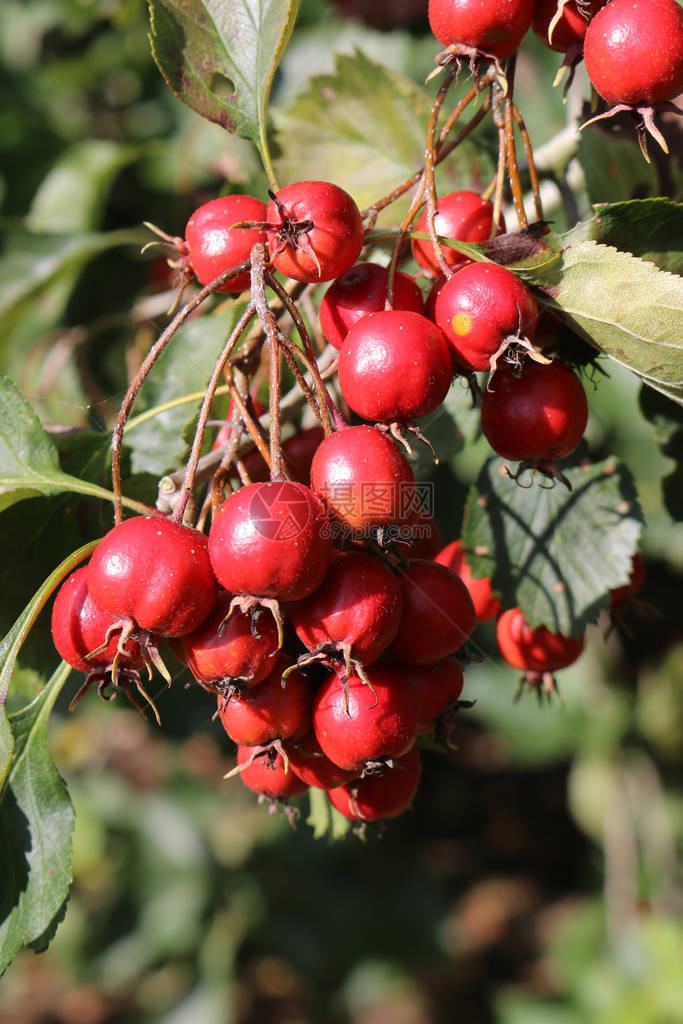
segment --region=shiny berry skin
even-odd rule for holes
[[[282,681],[283,672],[290,666],[290,660],[281,656],[272,672],[266,679],[236,698],[225,700],[222,696],[218,697],[219,717],[228,736],[239,745],[252,746],[264,746],[276,739],[299,739],[306,735],[312,727],[312,685],[296,668]]]
[[[493,205],[474,192],[467,190],[462,190],[439,197],[434,224],[437,235],[466,243],[480,243],[490,239],[493,221]],[[430,240],[412,239],[411,246],[413,257],[423,268],[435,275],[440,275],[442,271],[435,257],[433,245]],[[443,246],[443,256],[448,266],[456,268],[470,263],[466,256],[447,246]],[[428,233],[427,213],[425,211],[414,227],[415,231]],[[501,214],[497,235],[505,231],[505,224]]]
[[[683,90],[683,10],[675,0],[612,0],[597,13],[588,26],[584,42],[584,59],[588,75],[597,92],[610,104],[648,105],[673,99]]]
[[[415,691],[418,714],[418,734],[425,734],[432,730],[437,719],[451,702],[459,699],[463,688],[463,671],[459,663],[453,658],[446,658],[436,664],[421,667],[411,666],[403,669],[403,674]]]
[[[346,681],[348,696],[348,711],[346,706],[342,672],[330,675],[321,685],[315,696],[313,714],[313,724],[317,739],[324,753],[335,764],[348,771],[360,771],[367,762],[403,756],[414,743],[417,733],[417,710],[414,691],[395,667],[374,665],[366,672],[373,689],[353,673]]]
[[[566,667],[575,662],[581,654],[584,644],[584,638],[567,637],[559,633],[552,633],[545,627],[541,626],[534,629],[528,624],[519,608],[507,610],[499,619],[496,628],[496,639],[503,659],[514,668],[534,672],[553,672]]]
[[[431,31],[443,45],[459,44],[481,50],[500,59],[512,56],[518,48],[531,24],[535,0],[429,0],[428,16]]]
[[[384,310],[387,296],[388,268],[372,263],[359,263],[342,275],[330,286],[322,300],[319,313],[320,324],[324,337],[328,343],[339,349],[350,329],[365,315]],[[393,310],[408,310],[422,315],[424,307],[421,291],[414,279],[405,273],[397,272],[394,281]]]
[[[327,437],[316,451],[311,468],[311,487],[323,500],[331,517],[353,529],[362,530],[399,524],[403,520],[416,495],[415,480],[412,468],[392,438],[375,427],[363,425],[340,430]]]
[[[466,371],[489,370],[491,358],[497,353],[507,338],[514,338],[518,333],[530,340],[534,337],[538,315],[538,306],[530,290],[510,271],[496,264],[472,263],[455,273],[440,289],[435,305],[436,321],[450,346],[454,361]]]
[[[284,800],[303,795],[309,788],[292,770],[286,771],[282,756],[271,749],[259,746],[253,748],[240,745],[237,749],[237,765],[246,765],[256,753],[254,761],[241,771],[240,778],[244,785],[256,793],[273,799]]]
[[[275,269],[286,276],[302,282],[315,283],[331,280],[346,272],[357,260],[363,246],[363,225],[357,205],[348,193],[332,183],[317,181],[302,181],[287,186],[277,193],[277,204],[273,199],[267,206],[266,221],[276,227],[267,230],[272,262]],[[296,228],[304,222],[313,222],[311,229],[299,234]]]
[[[482,429],[493,450],[505,458],[513,460],[555,460],[563,458],[575,450],[584,433],[588,413],[585,393],[581,381],[566,364],[556,360],[546,366],[533,362],[525,364],[520,375],[505,367],[495,372],[489,389],[485,390],[481,408]]]
[[[291,770],[303,781],[309,786],[328,790],[351,781],[359,776],[357,771],[346,771],[336,765],[326,757],[321,748],[313,730],[304,737],[296,741],[288,741],[285,745],[285,750],[290,761]]]
[[[500,603],[497,597],[492,593],[491,582],[487,577],[474,578],[466,561],[462,540],[459,539],[449,544],[435,556],[434,560],[455,572],[462,580],[469,592],[473,602],[478,623],[486,621],[496,617],[501,611]]]
[[[392,310],[368,314],[356,323],[345,339],[339,355],[339,383],[344,398],[351,409],[363,419],[387,422],[418,419],[434,411],[440,406],[448,392],[453,375],[452,362],[448,346],[440,330],[423,315],[406,311]]]
[[[328,566],[331,550],[328,519],[323,504],[310,489],[301,484],[286,481],[252,484],[241,488],[229,496],[220,507],[213,521],[209,537],[209,552],[213,569],[220,583],[233,594],[250,595],[288,601],[299,600],[313,592],[322,581]]]
[[[266,205],[256,198],[246,195],[230,195],[215,199],[198,208],[188,221],[185,231],[185,238],[191,267],[201,284],[207,284],[224,271],[248,259],[253,245],[266,240],[266,235],[264,230],[240,228],[231,229],[231,225],[243,222],[264,222],[266,218]],[[250,286],[250,275],[248,271],[232,279],[218,290],[230,294],[239,294]]]
[[[162,517],[140,516],[123,521],[106,535],[95,550],[88,567],[87,585],[93,599],[101,610],[119,619],[132,620],[139,628],[164,637],[181,636],[194,630],[207,618],[215,603],[218,588],[209,561],[207,538],[200,532]]]
[[[90,596],[87,585],[87,565],[72,573],[62,584],[56,596],[52,611],[51,630],[54,644],[62,659],[79,671],[89,673],[98,668],[111,666],[117,653],[119,634],[114,635],[106,648],[92,659],[84,660],[86,656],[104,644],[107,632],[116,622],[115,618],[101,611]],[[126,643],[121,665],[137,669],[141,668],[144,663],[139,645],[132,638]]]
[[[417,790],[421,768],[419,753],[416,747],[412,747],[406,754],[397,759],[396,765],[376,774],[372,774],[358,781],[329,791],[329,798],[334,807],[347,818],[357,821],[375,821],[397,817],[409,808]]]
[[[537,0],[533,18],[532,27],[537,38],[547,47],[555,52],[566,53],[569,48],[582,45],[589,21],[606,0],[592,0],[587,17],[582,13],[574,0],[568,0],[562,10],[562,14],[552,30],[552,36],[549,40],[550,25],[558,9],[558,0]]]
[[[311,597],[290,606],[289,616],[299,639],[312,652],[321,644],[350,644],[350,655],[367,666],[375,662],[395,637],[398,627],[402,605],[401,589],[396,577],[386,564],[373,556],[358,552],[353,552],[342,555],[332,563],[322,584]]]
[[[410,560],[400,577],[403,594],[403,610],[397,636],[391,646],[391,651],[408,664],[421,666],[433,664],[457,650],[467,641],[476,623],[476,614],[468,589],[458,575],[445,566],[422,559]]]
[[[232,595],[221,591],[210,615],[198,628],[188,635],[171,640],[170,645],[174,653],[190,670],[196,680],[209,689],[215,689],[215,683],[226,680],[238,680],[248,687],[263,681],[273,668],[279,654],[277,630],[272,616],[262,613],[244,613],[236,609],[226,622]]]

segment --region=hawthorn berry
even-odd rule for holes
[[[305,736],[295,741],[287,741],[283,746],[290,763],[291,770],[304,782],[309,786],[328,790],[353,780],[358,777],[358,771],[346,771],[333,763],[323,752],[313,730]]]
[[[434,557],[434,561],[447,567],[453,571],[460,577],[467,588],[475,608],[476,618],[478,623],[486,621],[496,617],[501,611],[500,603],[497,597],[493,594],[490,580],[486,577],[474,578],[466,561],[462,540],[459,539],[450,543]]]
[[[339,358],[339,383],[343,396],[350,408],[362,418],[381,422],[411,421],[427,415],[439,407],[448,393],[453,374],[452,362],[448,346],[439,328],[419,313],[395,310],[367,314],[353,326],[342,345]]]
[[[258,228],[232,228],[233,224],[248,222],[263,223],[266,218],[266,204],[250,195],[228,195],[213,200],[198,208],[190,218],[185,228],[185,239],[190,267],[200,282],[206,285],[223,272],[249,258],[253,245],[266,240],[265,230]],[[238,294],[250,286],[250,275],[248,271],[228,281],[218,290],[225,293]]]
[[[239,745],[237,749],[237,764],[241,781],[254,792],[272,800],[284,801],[304,794],[310,788],[292,771],[287,769],[282,755],[274,747],[262,746],[250,747]]]
[[[417,492],[413,470],[393,439],[375,427],[362,425],[339,430],[324,439],[316,452],[311,467],[311,488],[324,502],[331,517],[350,529],[360,531],[397,525],[406,520],[408,512],[414,505]]]
[[[320,499],[307,487],[298,483],[282,481],[252,484],[241,488],[226,499],[216,513],[210,530],[208,546],[212,566],[218,580],[230,593],[287,601],[299,600],[313,592],[322,581],[330,559],[331,545],[327,515]]]
[[[476,623],[476,613],[468,589],[458,575],[444,565],[421,559],[410,560],[400,576],[403,599],[403,609],[397,635],[391,646],[392,652],[409,665],[430,665],[455,652],[467,641]]]
[[[568,0],[562,8],[560,16],[551,29],[552,22],[558,11],[558,0],[536,0],[532,25],[533,30],[538,39],[547,47],[556,52],[565,53],[572,48],[577,48],[582,45],[589,22],[606,0],[589,0],[588,5],[584,0],[580,5],[574,0]]]
[[[241,694],[227,697],[218,695],[218,713],[226,733],[236,744],[253,747],[266,745],[274,740],[299,739],[306,735],[312,727],[312,685],[297,669],[292,669],[290,660],[281,655],[275,666],[265,680]],[[289,668],[286,678],[282,674]]]
[[[565,457],[575,450],[585,430],[588,412],[584,388],[578,376],[565,364],[555,359],[548,366],[530,362],[523,365],[520,373],[506,366],[497,371],[482,400],[481,421],[483,431],[493,450],[505,458],[536,463],[550,462]]]
[[[495,369],[498,358],[509,346],[520,345],[528,349],[534,336],[538,314],[538,306],[530,290],[509,270],[496,264],[472,263],[455,273],[440,289],[435,304],[436,321],[450,346],[454,361],[467,372]]]
[[[424,666],[406,666],[402,671],[405,678],[414,689],[418,713],[418,721],[417,728],[418,734],[425,734],[432,730],[438,718],[453,701],[457,701],[463,690],[463,671],[458,661],[450,657],[442,660],[437,663]]]
[[[357,205],[348,193],[332,183],[319,181],[303,181],[291,184],[274,195],[266,210],[267,233],[272,263],[276,270],[288,277],[307,283],[324,282],[340,276],[356,262],[363,246],[363,225]]]
[[[431,31],[444,46],[455,44],[500,59],[512,56],[518,48],[531,24],[536,0],[446,0],[429,0],[428,14]]]
[[[536,689],[541,698],[541,686],[549,696],[556,691],[554,672],[573,664],[581,654],[584,646],[584,637],[577,638],[550,632],[544,625],[532,629],[519,607],[505,611],[498,620],[496,627],[496,638],[501,655],[508,664],[525,672],[524,682]]]
[[[493,221],[493,205],[474,192],[467,190],[462,190],[439,197],[434,223],[436,234],[443,237],[463,242],[474,243],[484,242],[491,236]],[[441,275],[442,271],[434,252],[431,240],[413,239],[411,243],[411,251],[418,264],[434,275]],[[466,265],[470,262],[466,256],[449,247],[444,246],[442,252],[447,265],[454,268]],[[425,212],[415,226],[415,232],[428,233],[427,213]],[[496,234],[500,234],[506,230],[504,220],[501,214]]]
[[[359,780],[330,790],[329,797],[332,804],[340,813],[351,820],[368,822],[397,817],[410,807],[418,786],[421,768],[419,753],[414,745],[407,753],[397,759],[391,767],[386,767]]]
[[[319,310],[320,327],[327,342],[339,350],[350,329],[365,315],[385,310],[389,269],[373,263],[359,263],[336,279],[324,295]],[[397,272],[394,281],[393,310],[406,310],[422,314],[424,307],[421,291],[414,279],[405,273]]]

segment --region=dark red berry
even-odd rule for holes
[[[306,735],[311,729],[312,699],[312,685],[297,669],[291,670],[283,681],[283,673],[292,663],[282,655],[268,677],[257,685],[236,697],[226,700],[219,695],[218,701],[219,715],[227,735],[239,745],[254,746],[263,746],[277,739],[298,739]]]
[[[467,641],[476,624],[476,614],[468,589],[458,575],[442,564],[415,558],[400,575],[403,598],[403,610],[397,636],[390,648],[399,658],[412,665],[430,665],[455,652]]]
[[[265,231],[258,229],[232,228],[233,224],[245,222],[263,223],[266,218],[266,205],[256,198],[246,195],[230,195],[215,199],[203,205],[190,217],[185,230],[185,238],[191,267],[201,284],[207,284],[224,271],[248,259],[253,245],[266,240]],[[250,275],[248,271],[228,281],[219,291],[236,295],[250,286]]]
[[[431,29],[438,40],[445,45],[458,44],[483,51],[500,59],[512,56],[518,48],[531,24],[535,0],[429,0],[428,16]]]
[[[643,585],[646,573],[645,563],[641,555],[637,551],[633,557],[631,570],[628,582],[624,585],[610,591],[610,611],[620,610],[625,605],[639,592]]]
[[[339,357],[339,382],[343,396],[350,408],[364,419],[386,422],[412,420],[428,415],[440,406],[448,392],[453,374],[450,352],[441,331],[425,317],[417,313],[393,310],[369,314],[357,322],[345,339]]]
[[[349,331],[355,323],[367,314],[384,310],[387,296],[388,268],[371,263],[361,263],[354,266],[334,282],[327,291],[321,303],[319,315],[322,332],[328,343],[339,349]],[[394,281],[393,310],[408,310],[422,315],[424,306],[421,290],[412,277],[397,271]]]
[[[481,409],[482,429],[493,450],[505,458],[516,460],[554,460],[562,458],[574,451],[582,437],[587,421],[587,402],[582,382],[566,364],[556,360],[548,365],[541,365],[535,362],[526,363],[519,374],[507,367],[497,370],[484,394]]]
[[[356,262],[363,244],[363,225],[357,205],[349,194],[331,182],[303,181],[284,187],[268,205],[266,218],[269,224],[268,236],[272,262],[276,270],[288,277],[310,283],[327,281],[340,276]]]
[[[414,689],[418,711],[418,734],[428,733],[433,729],[437,718],[441,715],[450,703],[460,697],[463,687],[463,671],[459,663],[453,658],[446,658],[436,664],[421,667],[407,666],[402,672]]]
[[[473,577],[465,558],[462,540],[456,540],[448,545],[435,556],[435,561],[446,566],[457,574],[462,580],[469,592],[474,605],[477,622],[484,622],[496,617],[501,611],[500,603],[497,597],[493,594],[490,579],[486,577],[477,578]]]
[[[579,7],[575,0],[567,0],[562,9],[559,19],[551,29],[551,25],[558,11],[558,0],[536,0],[532,26],[534,33],[544,45],[556,52],[565,53],[572,47],[579,47],[583,42],[589,21],[607,0],[591,0],[587,6],[584,0]]]
[[[528,623],[518,607],[507,611],[499,618],[496,629],[496,637],[501,654],[505,661],[513,667],[524,671],[541,672],[552,672],[567,667],[577,660],[583,649],[584,643],[583,638],[567,637],[560,633],[551,633],[544,625],[533,629]]]
[[[214,519],[209,536],[209,552],[214,572],[225,589],[237,595],[252,595],[286,601],[298,600],[311,594],[321,582],[327,569],[331,550],[328,519],[323,504],[310,489],[301,484],[286,481],[254,484],[243,487],[228,497],[220,507]]]
[[[517,337],[529,342],[534,336],[538,314],[537,304],[529,289],[510,271],[496,264],[471,263],[452,276],[440,289],[435,304],[436,322],[445,335],[456,363],[466,371],[489,370],[492,359],[503,352],[507,342],[512,345]]]
[[[291,768],[299,778],[309,786],[328,790],[354,780],[358,775],[358,771],[346,771],[333,763],[323,752],[313,730],[301,739],[296,741],[289,741],[284,745],[286,753],[289,759]]]
[[[272,748],[237,746],[237,766],[244,766],[240,773],[241,781],[252,791],[274,800],[284,800],[302,795],[310,788],[292,770],[286,771],[283,757]]]
[[[436,235],[467,243],[480,243],[489,239],[492,233],[493,215],[493,205],[476,193],[468,190],[462,190],[439,197],[434,224]],[[430,240],[412,239],[411,248],[413,256],[418,263],[432,274],[439,275],[443,272],[435,256],[433,245]],[[460,267],[470,262],[466,256],[447,246],[443,246],[443,257],[449,267]],[[426,211],[416,224],[414,230],[423,233],[429,232]],[[505,224],[501,215],[496,235],[505,231]]]
[[[374,821],[396,817],[408,809],[415,795],[419,781],[421,767],[419,753],[416,747],[412,747],[406,754],[396,760],[393,766],[387,767],[360,780],[329,791],[329,797],[334,807],[347,818],[357,821]]]

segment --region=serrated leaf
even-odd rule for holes
[[[298,9],[298,0],[149,0],[151,21],[150,37],[154,59],[171,90],[190,107],[202,116],[221,125],[230,132],[252,140],[259,148],[267,171],[269,166],[266,126],[267,105],[274,74],[291,34]]]
[[[162,405],[191,393],[200,392],[205,389],[213,371],[216,359],[245,307],[244,303],[235,303],[226,311],[190,321],[180,329],[159,360],[143,388],[136,409],[140,411]],[[191,403],[166,410],[125,433],[125,445],[130,448],[133,471],[153,473],[159,476],[178,467],[186,458],[190,447],[183,433],[195,420],[201,405],[201,398]]]
[[[67,789],[53,762],[47,743],[47,725],[50,712],[71,668],[63,662],[33,703],[9,718],[15,745],[7,786],[0,808],[0,847],[3,867],[0,878],[0,974],[4,971],[22,946],[45,948],[63,914],[71,880],[71,851],[74,815]]]
[[[424,142],[432,101],[430,94],[411,80],[372,61],[360,51],[353,56],[337,55],[334,74],[317,76],[310,83],[309,90],[283,109],[273,108],[277,142],[281,153],[275,164],[283,181],[311,178],[311,167],[316,167],[316,178],[335,181],[352,195],[360,207],[367,207],[419,170],[424,160]],[[475,179],[487,180],[493,169],[488,156],[465,141],[458,149],[454,160],[445,161],[446,174],[454,174],[456,165],[460,188],[469,187]],[[392,223],[407,209],[407,199],[391,205],[386,214]]]
[[[632,200],[637,197],[656,196],[660,190],[656,167],[644,160],[634,134],[622,137],[612,132],[594,130],[579,133],[578,158],[585,176],[586,188],[591,204]]]
[[[86,232],[97,228],[100,224],[108,192],[117,174],[140,154],[140,149],[103,139],[90,139],[78,143],[67,149],[52,167],[36,192],[26,219],[27,225],[32,232]]]
[[[611,246],[657,265],[660,269],[679,275],[683,274],[683,205],[664,198],[648,199],[649,200],[603,204],[595,206],[595,217],[579,224],[569,232],[558,237],[562,246],[575,245],[580,241],[588,240]]]
[[[61,471],[57,450],[32,409],[10,378],[0,376],[0,512],[19,501],[38,496],[47,496],[65,492],[79,493],[108,500],[112,498],[111,492],[97,485],[74,477]],[[146,507],[124,497],[123,504],[143,514],[148,511]]]
[[[462,537],[474,577],[491,577],[493,589],[500,594],[504,609],[519,605],[531,626],[544,625],[553,632],[578,635],[597,618],[598,610],[608,603],[608,591],[626,583],[642,527],[642,517],[631,473],[613,458],[594,465],[584,464],[561,468],[572,485],[572,491],[558,483],[549,485],[529,472],[517,484],[505,473],[505,460],[497,457],[488,460],[468,497]]]
[[[561,262],[538,279],[548,295],[547,304],[558,311],[573,329],[597,348],[640,376],[645,382],[683,404],[683,343],[680,326],[683,309],[683,278],[660,270],[654,265],[611,247],[590,241],[582,241],[563,250]]]

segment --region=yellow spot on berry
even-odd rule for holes
[[[457,313],[452,319],[452,328],[455,333],[462,336],[469,334],[472,328],[472,321],[471,317],[464,313]]]

